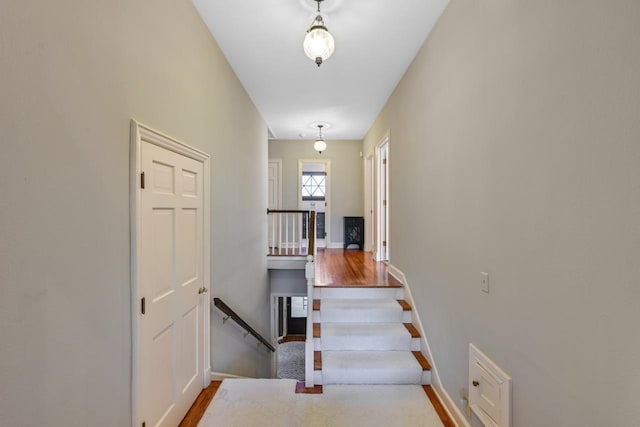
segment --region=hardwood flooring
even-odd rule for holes
[[[451,419],[449,415],[433,389],[430,385],[422,385],[423,388],[440,419],[445,427],[455,427],[455,425]]]
[[[392,276],[388,274],[388,268],[386,264],[381,262],[377,262],[372,259],[372,253],[356,250],[330,249],[319,249],[315,258],[316,268],[315,286],[321,287],[400,287],[401,283]]]
[[[179,425],[179,427],[197,427],[199,422],[220,386],[223,381],[212,381],[210,385],[200,393],[191,407]]]
[[[288,342],[302,342],[306,341],[306,336],[304,335],[287,335],[278,341],[279,345],[280,344]]]

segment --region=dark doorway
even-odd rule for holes
[[[306,335],[306,323],[307,297],[286,297],[287,311],[287,335]]]

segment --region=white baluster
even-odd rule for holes
[[[278,242],[278,248],[279,254],[282,254],[282,213],[278,213],[278,233],[279,237]]]

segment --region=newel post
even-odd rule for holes
[[[305,267],[305,277],[307,281],[307,312],[305,352],[305,388],[314,388],[314,348],[313,325],[313,290],[315,274],[314,256],[308,255]]]

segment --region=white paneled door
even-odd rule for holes
[[[140,178],[137,245],[137,295],[139,307],[137,314],[137,411],[139,418],[134,424],[154,427],[178,425],[202,389],[205,365],[203,354],[204,342],[204,312],[206,296],[203,242],[204,232],[204,174],[202,162],[142,139],[140,146]]]
[[[376,261],[389,261],[389,166],[388,162],[389,156],[389,143],[387,137],[377,150],[378,162],[377,166],[378,170],[378,195],[377,199],[378,227]]]
[[[268,175],[267,179],[268,185],[268,210],[277,210],[282,209],[282,197],[281,184],[282,180],[281,176],[282,172],[282,159],[270,159],[268,163]],[[269,248],[281,247],[281,243],[279,242],[277,237],[280,236],[280,228],[275,215],[271,215],[269,218],[268,229],[268,244]]]

